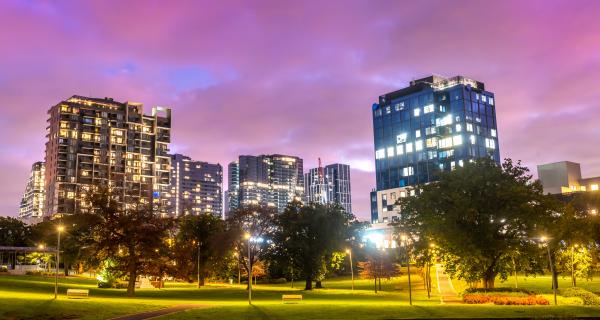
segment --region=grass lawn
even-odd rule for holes
[[[101,319],[182,304],[200,304],[207,307],[165,316],[161,319],[313,319],[381,319],[467,317],[529,317],[552,316],[563,317],[600,315],[600,307],[588,307],[572,305],[519,307],[515,306],[469,305],[442,305],[435,291],[429,300],[418,275],[414,277],[413,307],[408,305],[407,277],[403,277],[389,281],[382,281],[382,292],[373,293],[373,281],[356,280],[354,293],[350,290],[351,280],[346,278],[323,281],[324,289],[307,292],[301,291],[302,283],[297,281],[293,290],[289,284],[271,285],[257,285],[253,291],[253,306],[248,306],[246,287],[235,285],[209,285],[201,289],[195,288],[193,284],[167,283],[164,290],[138,290],[135,298],[125,298],[125,290],[109,289],[98,289],[93,279],[72,277],[60,279],[59,300],[53,300],[53,279],[34,276],[13,276],[1,275],[0,280],[0,319]],[[66,299],[65,294],[67,288],[90,288],[90,299]],[[297,304],[281,304],[282,293],[301,293],[305,300]],[[537,277],[522,282],[528,284],[544,287],[544,278]],[[593,286],[600,286],[597,279]]]

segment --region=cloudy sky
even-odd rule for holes
[[[368,218],[368,194],[375,184],[371,105],[380,94],[406,86],[411,79],[437,74],[448,76],[463,75],[482,81],[496,96],[501,156],[521,159],[529,166],[551,161],[570,160],[582,163],[584,175],[600,175],[600,1],[303,1],[39,1],[7,0],[0,2],[0,169],[0,215],[16,215],[32,162],[43,159],[47,108],[74,94],[106,97],[174,108],[172,150],[201,160],[226,164],[241,154],[283,153],[303,157],[307,168],[316,165],[318,156],[326,163],[345,162],[352,166],[353,205],[358,216]]]

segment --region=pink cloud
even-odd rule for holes
[[[488,89],[496,93],[501,156],[522,159],[530,166],[550,161],[567,160],[582,162],[584,173],[600,175],[597,120],[600,113],[600,91],[595,89],[600,80],[600,23],[596,18],[600,2],[584,1],[504,1],[495,3],[476,1],[330,1],[324,2],[238,1],[203,2],[199,1],[156,2],[144,1],[6,1],[0,4],[0,40],[3,49],[0,53],[0,134],[7,138],[0,143],[2,176],[12,182],[0,185],[0,214],[15,215],[31,162],[43,159],[46,111],[52,105],[73,94],[88,95],[143,102],[147,105],[170,105],[174,111],[173,146],[197,159],[227,164],[240,154],[287,153],[303,157],[307,167],[315,165],[318,156],[328,163],[342,161],[353,163],[353,205],[359,217],[369,217],[368,192],[374,187],[371,113],[369,108],[379,95],[406,85],[412,79],[433,73],[451,76],[461,74],[485,82]],[[187,79],[173,80],[174,74]]]

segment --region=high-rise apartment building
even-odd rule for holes
[[[600,191],[600,176],[583,178],[582,177],[580,164],[578,163],[567,161],[560,161],[562,162],[550,163],[537,166],[538,176],[544,188],[544,193],[557,194],[561,194],[566,195],[575,192],[589,192]]]
[[[228,192],[229,196],[228,202],[230,211],[240,206],[252,204],[257,205],[264,205],[276,207],[280,213],[284,210],[288,203],[294,200],[302,200],[303,196],[303,160],[297,157],[277,154],[273,155],[246,156],[248,155],[239,156],[238,162],[233,162],[229,164],[228,184],[229,188]]]
[[[333,164],[322,167],[319,158],[319,167],[310,169],[304,176],[304,191],[307,202],[326,204],[338,203],[344,208],[346,212],[352,213],[351,197],[350,166],[345,164]]]
[[[22,200],[21,199],[19,214],[19,219],[26,221],[34,221],[42,218],[44,212],[45,186],[44,188],[45,170],[45,166],[44,162],[35,162],[32,166],[31,170]]]
[[[174,216],[188,215],[211,214],[218,217],[222,217],[222,188],[223,172],[221,164],[213,164],[205,162],[192,160],[190,157],[179,154],[175,154],[171,156],[171,175],[170,198],[168,205],[170,213]]]
[[[151,115],[144,114],[142,104],[131,102],[117,102],[110,98],[91,98],[79,96],[73,96],[50,108],[47,131],[45,185],[46,191],[45,216],[53,216],[73,213],[86,208],[81,196],[93,185],[102,184],[110,186],[120,202],[127,206],[138,203],[145,204],[152,204],[157,213],[166,214],[168,189],[170,181],[170,162],[169,149],[171,122],[171,110],[163,107],[153,107]]]
[[[413,186],[434,181],[438,178],[438,172],[451,170],[477,158],[488,157],[499,163],[498,136],[496,118],[496,106],[494,94],[485,89],[484,83],[460,76],[449,78],[432,76],[410,82],[410,86],[396,91],[381,95],[378,102],[372,106],[377,187],[371,194],[371,219],[373,223],[388,223],[398,218],[398,211],[395,205],[397,199],[414,193]]]

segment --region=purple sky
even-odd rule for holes
[[[281,153],[303,157],[307,168],[315,165],[319,156],[325,163],[344,162],[352,166],[353,206],[358,217],[368,218],[368,193],[375,184],[371,106],[380,94],[406,86],[410,80],[434,73],[447,76],[464,75],[484,82],[496,95],[501,157],[521,159],[531,168],[540,163],[563,160],[582,162],[583,175],[600,175],[600,1],[293,1],[66,1],[40,1],[6,0],[0,2],[0,143],[0,215],[15,215],[32,162],[43,159],[46,111],[52,105],[74,94],[142,102],[148,107],[162,105],[174,108],[172,150],[201,160],[226,164],[241,154]]]

